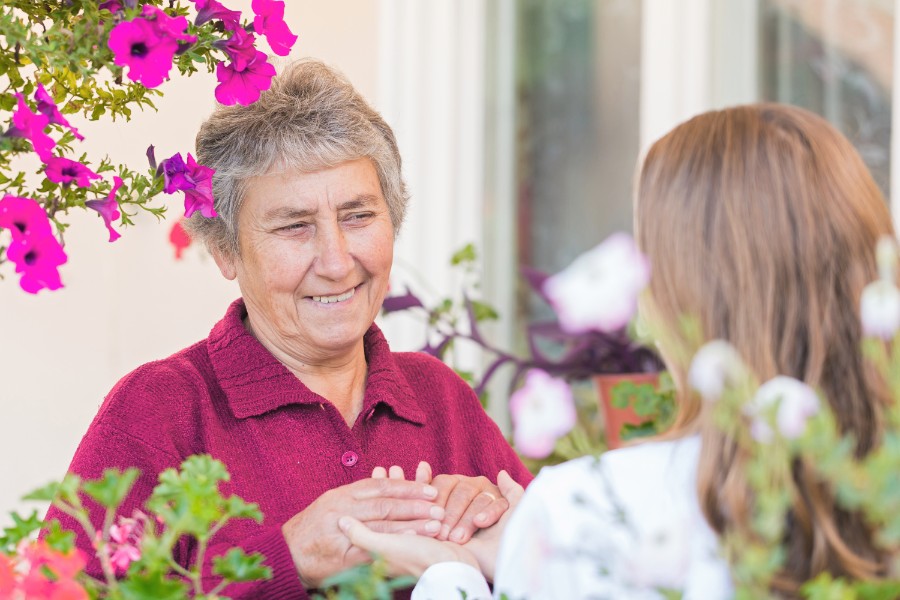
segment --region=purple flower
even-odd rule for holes
[[[232,10],[228,9],[220,3],[215,0],[194,0],[195,6],[198,12],[197,16],[195,20],[195,25],[199,26],[213,19],[217,19],[221,20],[227,29],[234,30],[239,28],[241,15],[240,11]]]
[[[289,54],[291,48],[298,38],[290,30],[284,20],[284,13],[285,5],[283,1],[277,0],[252,0],[252,9],[255,15],[253,26],[257,33],[265,36],[270,47],[274,53],[280,56],[285,56]]]
[[[188,26],[187,18],[183,16],[170,17],[166,12],[159,8],[151,5],[144,5],[142,11],[142,16],[155,26],[157,30],[162,36],[173,39],[177,42],[192,43],[196,42],[196,37],[185,33]]]
[[[213,45],[227,53],[232,62],[232,68],[238,71],[242,71],[246,69],[252,61],[256,58],[257,52],[255,45],[255,36],[239,28],[234,30],[228,40],[220,40],[213,43]]]
[[[616,233],[594,248],[578,257],[569,267],[545,281],[542,290],[558,315],[561,328],[568,333],[579,333],[594,330],[609,332],[620,329],[626,325],[636,312],[638,296],[649,281],[650,269],[646,259],[637,248],[632,237],[624,233]]]
[[[80,163],[64,157],[59,157],[53,156],[46,159],[45,176],[52,181],[67,186],[73,182],[80,187],[87,188],[91,186],[91,179],[99,179],[102,177]]]
[[[14,240],[24,237],[37,237],[51,234],[50,222],[44,209],[33,199],[6,195],[0,201],[0,228],[10,229]]]
[[[57,266],[64,264],[67,260],[66,254],[56,238],[50,233],[45,235],[31,236],[24,236],[13,240],[7,251],[7,258],[16,265],[16,272],[21,274],[20,285],[24,291],[34,294],[45,288],[51,290],[59,289],[62,285]]]
[[[120,12],[124,6],[120,0],[107,0],[102,2],[98,6],[98,10],[107,10],[112,13]]]
[[[522,455],[533,458],[544,458],[552,452],[557,439],[570,431],[576,422],[576,413],[571,389],[567,383],[561,379],[554,378],[542,370],[534,369],[527,373],[523,387],[513,393],[510,399],[510,409],[514,427],[514,443],[516,448]]]
[[[114,185],[105,200],[92,200],[84,202],[87,207],[97,211],[103,219],[104,223],[109,233],[109,242],[113,242],[121,236],[112,226],[112,222],[121,216],[116,198],[116,194],[118,190],[123,184],[122,178],[115,176],[113,177]]]
[[[214,198],[212,192],[212,177],[215,172],[212,168],[198,164],[190,153],[187,154],[187,165],[179,153],[163,161],[159,167],[164,176],[165,182],[164,191],[170,194],[180,190],[185,192],[185,218],[190,217],[197,209],[207,218],[215,217],[217,214],[214,208]]]
[[[174,56],[179,49],[177,40],[167,35],[153,22],[141,17],[120,23],[111,30],[108,45],[115,56],[114,61],[116,65],[128,67],[128,78],[139,83],[148,88],[154,88],[160,85],[170,72]]]
[[[17,108],[13,113],[13,126],[6,132],[6,136],[24,138],[30,140],[35,151],[42,160],[46,160],[55,145],[55,141],[43,132],[49,123],[49,118],[45,115],[33,112],[20,93],[15,93],[18,100]]]
[[[62,116],[57,106],[45,89],[42,84],[38,83],[35,95],[38,111],[42,114],[48,117],[50,123],[58,124],[67,128],[72,132],[77,139],[82,140],[85,138]]]
[[[217,80],[221,83],[215,88],[215,97],[221,104],[230,105],[237,103],[244,105],[248,105],[258,100],[261,91],[268,90],[271,85],[271,80],[276,74],[275,68],[267,62],[265,53],[257,51],[254,59],[248,63],[245,69],[237,69],[233,63],[228,65],[220,62],[217,66],[216,71]]]

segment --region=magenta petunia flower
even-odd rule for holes
[[[82,140],[85,138],[72,126],[59,111],[57,106],[45,89],[42,84],[38,83],[35,95],[35,99],[39,113],[48,117],[50,123],[58,124],[67,128],[74,134],[77,139]]]
[[[232,62],[232,67],[238,71],[242,71],[246,69],[252,61],[256,59],[257,51],[255,44],[255,36],[240,28],[234,30],[228,40],[220,40],[213,43],[213,45],[227,53]]]
[[[45,115],[33,112],[20,93],[15,93],[18,100],[17,108],[13,113],[13,126],[6,132],[6,136],[24,138],[30,140],[35,151],[42,160],[46,160],[55,145],[55,141],[44,132],[49,123],[49,118]]]
[[[97,211],[103,219],[105,225],[109,232],[109,242],[113,242],[122,236],[112,227],[112,221],[120,218],[121,216],[116,198],[116,194],[118,190],[123,184],[122,178],[114,175],[113,182],[113,186],[105,200],[92,200],[84,202],[87,207]]]
[[[240,11],[230,10],[216,0],[194,0],[195,7],[198,12],[194,25],[199,26],[213,19],[217,19],[222,21],[226,29],[235,30],[239,28],[241,15]]]
[[[21,273],[20,286],[27,292],[34,294],[43,289],[55,290],[62,287],[58,267],[67,261],[67,257],[62,247],[56,238],[51,234],[33,236],[24,236],[13,240],[7,251],[7,258],[16,265],[16,272]]]
[[[143,5],[142,16],[153,24],[161,35],[172,39],[179,43],[195,43],[196,37],[186,33],[188,23],[185,16],[178,16],[174,17],[170,16],[160,8],[150,5]]]
[[[195,212],[199,210],[203,216],[210,218],[217,215],[214,206],[214,198],[212,192],[212,177],[215,172],[212,168],[197,163],[192,155],[188,152],[186,165],[179,153],[163,161],[159,167],[164,176],[165,182],[164,191],[170,194],[180,190],[185,192],[185,217],[189,217]]]
[[[106,9],[112,13],[116,13],[122,10],[123,6],[122,2],[119,0],[105,0],[98,5],[98,9],[102,10]]]
[[[52,181],[67,186],[74,182],[79,187],[87,188],[91,186],[91,180],[100,178],[102,177],[79,162],[63,157],[52,156],[46,159],[45,176]]]
[[[214,169],[196,163],[192,156],[189,152],[187,166],[190,178],[194,183],[194,187],[185,191],[185,218],[189,217],[198,209],[204,217],[211,218],[217,216],[214,206],[214,199],[212,191],[212,176],[216,173]]]
[[[37,237],[51,234],[51,228],[48,216],[43,208],[34,199],[5,195],[0,201],[0,228],[10,229],[14,240],[23,237]]]
[[[251,5],[255,16],[253,24],[255,32],[265,36],[268,43],[274,53],[280,56],[286,56],[298,38],[290,30],[284,20],[285,5],[283,1],[277,0],[253,0]]]
[[[143,18],[138,18],[120,23],[111,30],[108,42],[108,46],[115,56],[114,61],[116,65],[128,67],[128,78],[139,83],[148,88],[157,87],[167,78],[172,66],[174,55],[179,50],[177,40],[164,33],[155,23]]]
[[[255,57],[243,70],[239,70],[233,64],[218,63],[216,70],[217,79],[220,83],[215,90],[216,99],[222,104],[229,105],[237,104],[248,105],[259,99],[261,91],[267,90],[271,85],[271,80],[276,74],[274,66],[267,62],[267,56],[258,50]]]

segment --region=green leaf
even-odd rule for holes
[[[476,322],[479,322],[487,320],[495,320],[499,318],[499,315],[495,309],[489,304],[475,300],[470,300]]]
[[[31,534],[39,530],[43,524],[42,520],[37,515],[37,511],[33,511],[28,517],[24,518],[16,512],[10,513],[13,522],[12,526],[3,529],[3,534],[0,538],[0,549],[11,550],[23,540],[28,538]]]
[[[115,510],[122,502],[132,488],[134,483],[140,474],[139,470],[135,468],[130,468],[123,472],[117,469],[109,469],[105,470],[101,479],[85,482],[83,486],[84,491],[104,507]]]
[[[474,263],[477,259],[477,252],[473,243],[469,243],[454,253],[451,258],[451,264],[455,266],[466,263]]]
[[[216,556],[213,560],[213,573],[231,581],[242,582],[269,579],[273,578],[271,568],[262,564],[266,558],[257,552],[247,556],[240,548],[232,548],[223,556]]]
[[[184,600],[188,598],[189,588],[182,580],[170,578],[161,573],[155,573],[145,574],[141,573],[130,575],[127,579],[120,581],[119,586],[124,600],[146,600],[150,598],[157,600]]]
[[[63,530],[57,520],[52,520],[49,524],[45,538],[44,538],[48,545],[55,550],[65,553],[75,547],[75,533],[68,530]]]

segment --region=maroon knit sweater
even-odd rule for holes
[[[129,516],[146,502],[161,470],[179,465],[188,455],[205,452],[226,463],[232,480],[223,486],[224,495],[234,494],[259,505],[266,519],[261,526],[247,519],[231,523],[213,538],[208,558],[240,545],[246,552],[262,552],[275,577],[269,581],[229,586],[223,593],[233,598],[306,598],[280,526],[327,490],[368,477],[375,466],[398,465],[411,474],[420,460],[427,460],[437,474],[483,475],[495,482],[498,471],[505,468],[520,483],[527,484],[532,478],[479,403],[471,388],[440,361],[422,353],[392,353],[380,330],[373,324],[363,340],[369,369],[362,412],[351,429],[330,401],[310,391],[242,326],[246,311],[242,300],[236,300],[206,339],[164,360],[145,364],[121,379],[106,398],[74,456],[69,470],[85,478],[98,478],[107,467],[138,467],[143,474],[119,513]],[[184,540],[175,550],[182,565],[192,561],[195,548]],[[56,518],[75,532],[81,528],[57,510],[51,509],[47,518]],[[77,544],[90,556],[94,556],[90,543],[83,534]],[[87,571],[99,576],[99,562],[92,560]],[[102,518],[98,509],[92,520],[98,525]]]

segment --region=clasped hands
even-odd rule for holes
[[[501,527],[490,527],[508,518],[508,510],[522,494],[522,489],[503,470],[498,476],[499,489],[486,478],[444,474],[433,477],[430,465],[422,461],[418,466],[413,480],[408,480],[400,467],[376,468],[370,478],[329,490],[281,527],[302,583],[309,589],[318,587],[324,579],[348,568],[371,560],[371,553],[385,557],[394,575],[407,574],[418,576],[431,564],[444,561],[462,561],[477,567],[491,578]]]

